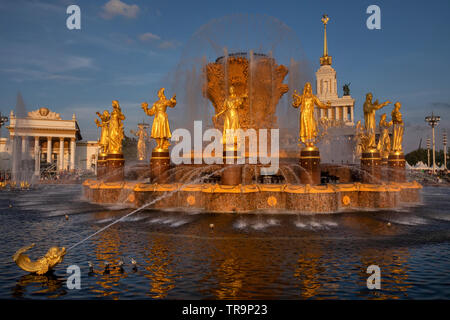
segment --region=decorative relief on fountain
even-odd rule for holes
[[[239,53],[241,54],[231,55],[227,58],[223,57],[218,58],[215,63],[210,63],[205,67],[206,81],[203,93],[212,103],[215,110],[215,115],[221,113],[230,87],[234,87],[235,96],[242,97],[248,96],[248,99],[244,99],[242,106],[238,111],[239,115],[240,128],[245,130],[251,128],[257,130],[261,128],[277,128],[276,107],[280,99],[289,89],[287,84],[283,84],[284,79],[288,73],[288,69],[283,65],[277,65],[274,59],[262,54],[250,54],[248,59],[246,53]],[[223,130],[223,121],[217,121],[214,125],[218,130]]]

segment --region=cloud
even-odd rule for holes
[[[129,5],[119,0],[110,0],[102,7],[103,11],[100,13],[101,17],[105,19],[111,19],[117,16],[121,16],[132,19],[136,18],[140,10],[137,4]]]
[[[162,41],[158,46],[159,48],[164,49],[173,49],[178,47],[179,45],[180,47],[180,42],[174,40],[172,41],[165,40],[167,41]]]
[[[89,80],[90,79],[64,74],[60,74],[52,73],[44,71],[35,70],[20,68],[3,68],[5,69],[0,69],[0,71],[6,73],[11,74],[11,80],[18,82],[30,81],[37,80],[39,81],[44,80],[59,80],[72,81],[76,82]]]
[[[144,42],[154,40],[160,40],[160,37],[158,35],[148,32],[143,34],[142,34],[138,36],[140,40]]]

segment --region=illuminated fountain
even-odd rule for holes
[[[405,162],[402,150],[403,124],[400,111],[400,103],[396,103],[392,115],[393,139],[387,143],[390,134],[382,136],[383,141],[377,144],[376,134],[375,112],[390,103],[372,102],[372,95],[368,93],[364,108],[364,127],[359,123],[356,127],[356,140],[361,153],[360,165],[336,167],[335,174],[342,183],[328,183],[322,179],[329,166],[321,163],[318,141],[326,134],[327,119],[319,116],[318,108],[326,110],[331,107],[330,102],[321,100],[313,94],[311,83],[306,83],[302,89],[298,83],[288,83],[296,87],[292,88],[283,82],[290,71],[285,65],[279,64],[271,53],[243,52],[229,52],[225,49],[223,55],[208,63],[202,60],[201,86],[195,88],[213,104],[209,111],[203,110],[205,114],[212,112],[213,117],[206,120],[206,125],[224,133],[219,148],[214,148],[213,157],[222,161],[212,162],[204,157],[205,145],[183,156],[188,160],[176,165],[171,157],[169,147],[172,134],[166,109],[177,104],[175,95],[169,99],[165,97],[163,87],[158,92],[158,100],[150,107],[145,101],[142,105],[144,112],[153,118],[151,137],[156,140],[157,146],[153,150],[147,170],[150,178],[146,181],[125,181],[123,173],[123,160],[117,140],[123,127],[122,122],[125,118],[117,105],[111,115],[104,113],[97,125],[102,126],[102,151],[99,156],[97,179],[84,181],[84,192],[87,199],[99,203],[127,202],[138,208],[178,208],[202,210],[209,212],[253,212],[258,211],[285,212],[329,213],[358,208],[393,208],[403,204],[420,202],[420,185],[415,182],[405,182]],[[289,129],[277,115],[280,100],[288,92],[293,93],[289,117],[298,119],[297,132]],[[295,153],[282,143],[276,148],[278,133],[270,129],[288,130],[291,136],[297,136],[300,143]],[[249,136],[240,141],[235,135],[230,140],[226,129],[242,129],[244,133],[252,130],[256,133],[258,150],[249,148]],[[260,161],[263,155],[268,157],[267,150],[271,151],[269,158],[279,160],[279,165],[273,170],[272,164]],[[261,134],[266,129],[270,132],[264,152],[260,148]],[[331,58],[325,51],[320,64],[331,64]],[[339,144],[333,144],[329,148],[339,148]],[[325,25],[328,20],[326,15],[322,21]],[[382,177],[383,170],[389,174]],[[387,161],[382,161],[382,154]]]

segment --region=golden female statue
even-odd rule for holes
[[[394,108],[391,114],[393,126],[393,138],[392,151],[397,153],[401,153],[402,151],[402,144],[404,129],[404,124],[402,119],[402,115],[400,112],[401,104],[400,102],[396,102],[394,106]]]
[[[365,126],[366,133],[368,137],[368,140],[366,144],[364,149],[367,151],[376,151],[376,146],[375,135],[376,125],[375,112],[378,110],[391,103],[389,100],[381,104],[378,103],[378,100],[372,102],[373,97],[372,93],[366,93],[366,100],[363,106]]]
[[[148,103],[144,102],[141,105],[146,114],[150,116],[155,116],[153,121],[151,133],[151,137],[155,139],[157,143],[155,150],[159,152],[167,151],[170,144],[169,140],[171,136],[170,128],[168,118],[166,111],[167,107],[174,108],[177,102],[176,99],[176,95],[174,95],[169,101],[165,96],[164,92],[165,88],[161,88],[158,92],[158,96],[159,100],[154,103],[150,109],[148,109]]]
[[[130,133],[138,137],[137,149],[138,153],[138,159],[141,161],[146,159],[147,153],[146,155],[147,145],[147,140],[148,136],[146,128],[147,128],[147,125],[143,123],[139,123],[138,126],[138,131],[130,130]]]
[[[386,118],[386,114],[382,114],[380,120],[379,124],[380,136],[377,147],[377,150],[380,152],[381,158],[388,158],[389,154],[391,150],[391,143],[389,133],[389,129],[392,125],[392,121],[387,123]]]
[[[214,124],[216,124],[217,118],[223,114],[224,116],[224,121],[222,143],[226,144],[229,139],[234,138],[234,145],[236,145],[238,140],[237,134],[236,130],[240,129],[240,125],[239,118],[238,108],[242,107],[244,100],[247,96],[238,97],[235,92],[233,86],[230,86],[229,91],[229,95],[224,101],[222,110],[218,114],[214,115],[212,119]]]
[[[111,112],[109,124],[109,135],[108,154],[122,154],[122,143],[124,136],[123,124],[123,120],[125,120],[125,117],[121,110],[118,100],[113,100],[112,103],[113,111]]]
[[[300,133],[299,131],[300,140],[306,147],[315,148],[316,138],[318,134],[316,121],[314,115],[314,107],[315,105],[323,109],[327,109],[331,107],[331,104],[328,100],[327,104],[323,104],[312,92],[312,88],[311,83],[307,82],[304,87],[303,94],[299,96],[298,91],[294,90],[293,97],[293,101],[292,106],[296,108],[300,107]]]
[[[13,255],[13,259],[16,264],[21,268],[26,271],[34,273],[41,275],[46,273],[52,269],[53,267],[62,262],[64,257],[66,253],[66,249],[63,247],[62,248],[56,247],[51,247],[45,255],[45,256],[41,258],[36,261],[31,261],[31,259],[24,253],[28,250],[34,247],[35,244],[31,244],[30,246],[27,246],[20,249]]]
[[[96,112],[97,116],[101,119],[101,124],[98,119],[95,119],[95,124],[96,122],[97,127],[101,127],[101,134],[99,142],[99,144],[101,148],[101,154],[106,155],[108,151],[109,137],[109,127],[110,115],[108,111],[104,110],[102,115],[98,112]]]
[[[364,134],[364,130],[360,120],[358,121],[357,121],[355,129],[356,133],[355,134],[356,143],[355,154],[354,153],[355,158],[360,158],[362,154],[363,148]]]

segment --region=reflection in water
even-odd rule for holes
[[[67,293],[63,286],[66,282],[58,278],[52,272],[45,275],[28,274],[21,276],[12,290],[12,296],[15,298],[22,298],[26,297],[28,291],[33,297],[44,296],[51,298],[55,298],[63,296]]]
[[[121,271],[118,265],[122,255],[120,248],[121,243],[119,234],[116,227],[112,227],[100,233],[95,241],[96,245],[95,244],[96,259],[101,262],[101,267],[99,270],[95,270],[96,278],[96,283],[101,287],[92,289],[92,291],[99,294],[104,297],[108,296],[117,299],[121,292],[119,291],[120,280],[127,277],[127,275]],[[110,265],[107,271],[105,270],[107,263]]]
[[[150,297],[160,299],[166,297],[169,291],[175,287],[174,280],[174,273],[171,269],[172,259],[172,255],[161,237],[157,237],[153,239],[149,239],[149,246],[144,250],[148,254],[143,258],[146,263],[145,269],[149,272],[144,274],[145,277],[150,280]]]
[[[395,299],[408,297],[407,290],[411,288],[411,284],[408,280],[408,269],[409,250],[405,248],[394,249],[378,248],[380,249],[372,248],[361,251],[361,265],[367,267],[371,265],[377,265],[380,267],[381,279],[381,286],[382,290],[368,290],[366,287],[366,280],[371,275],[363,272],[360,273],[361,288],[362,287],[367,289],[360,291],[359,296],[377,299]]]
[[[62,264],[56,268],[55,273],[43,276],[29,275],[19,276],[20,272],[11,259],[15,249],[32,242],[44,251],[56,244],[70,246],[130,211],[126,209],[96,206],[74,198],[73,194],[80,193],[79,186],[58,186],[55,190],[50,187],[14,194],[15,204],[11,209],[8,205],[12,194],[7,191],[0,192],[0,206],[3,210],[0,231],[3,240],[0,247],[0,298],[58,298],[81,299],[99,298],[114,299],[150,298],[157,299],[215,298],[222,299],[325,299],[335,298],[388,299],[422,298],[449,299],[448,275],[445,271],[450,269],[450,221],[448,213],[450,190],[442,188],[425,191],[425,205],[397,210],[348,212],[332,215],[250,214],[242,215],[197,213],[150,210],[141,212],[133,219],[126,219],[105,230],[69,252]],[[82,290],[68,290],[65,283],[67,265],[79,265],[82,273]],[[367,290],[367,267],[374,264],[381,268],[381,291]],[[131,258],[137,259],[138,269],[134,272],[130,263]],[[87,261],[93,261],[94,273],[88,274]],[[118,267],[120,260],[125,262],[123,273]],[[110,266],[109,274],[103,272],[107,262]],[[69,221],[62,218],[68,211],[70,215]]]
[[[321,274],[324,273],[325,269],[321,264],[320,260],[321,256],[320,252],[311,250],[312,251],[304,252],[299,255],[297,262],[297,266],[294,273],[294,277],[296,277],[299,283],[299,293],[302,298],[311,298],[315,296],[319,293],[322,286],[322,282],[320,278]]]

